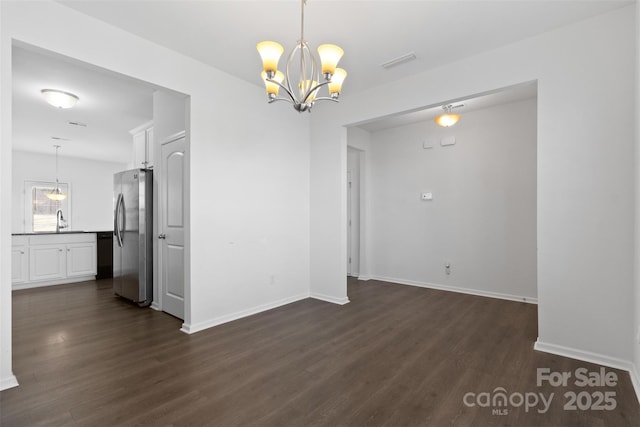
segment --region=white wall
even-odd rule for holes
[[[0,37],[0,89],[0,117],[2,121],[0,128],[0,196],[3,196],[0,205],[0,390],[15,386],[18,384],[12,370],[12,334],[11,330],[12,320],[11,286],[7,284],[11,283],[11,229],[12,223],[11,204],[5,202],[11,191],[11,144],[7,143],[11,137],[11,127],[5,126],[5,122],[11,122],[11,94],[7,89],[11,83],[11,78],[10,74],[11,64],[10,58],[5,52],[9,51],[11,43],[10,39],[6,37]],[[6,20],[6,15],[0,3],[0,29]]]
[[[635,391],[640,401],[640,221],[640,170],[637,165],[640,165],[640,119],[637,118],[640,113],[640,11],[640,7],[636,7],[635,21],[636,23],[636,65],[635,71],[636,79],[636,86],[635,90],[636,96],[635,110],[636,122],[635,147],[635,216],[636,220],[635,227],[635,248],[634,252],[635,274],[634,280],[635,284],[635,296],[634,301],[635,309],[633,345],[634,353],[634,370],[632,376],[634,381]]]
[[[190,181],[192,197],[190,203],[190,307],[185,316],[185,329],[192,332],[227,320],[309,296],[309,117],[294,114],[285,105],[268,105],[261,82],[251,85],[203,64],[53,2],[1,2],[1,49],[0,90],[2,137],[0,148],[0,195],[11,194],[11,42],[12,38],[182,93],[190,96]],[[3,201],[0,228],[0,292],[1,296],[0,381],[11,381],[11,331],[10,266],[9,261],[11,212]]]
[[[346,230],[340,227],[345,218],[344,177],[347,140],[342,126],[425,106],[441,105],[445,102],[538,79],[538,139],[537,198],[539,335],[538,348],[628,368],[633,355],[633,264],[634,190],[635,4],[603,15],[373,89],[359,95],[349,96],[347,84],[340,108],[316,108],[312,117],[312,217],[311,221],[312,285],[315,292],[342,297],[346,292],[346,266],[341,263]]]
[[[432,120],[371,133],[370,160],[372,204],[371,253],[372,277],[396,282],[447,288],[517,300],[536,300],[536,99],[528,100],[465,113],[459,123],[449,128],[439,127]],[[455,137],[456,145],[440,146],[440,139]],[[433,200],[424,202],[420,197],[422,192],[432,192]],[[450,264],[450,274],[445,274],[445,262]],[[426,140],[433,148],[423,149]]]
[[[126,169],[127,163],[105,162],[78,158],[59,156],[59,181],[70,184],[70,193],[71,211],[70,224],[72,230],[109,231],[113,229],[113,174]],[[27,231],[23,221],[25,217],[25,204],[24,181],[55,181],[55,156],[28,152],[13,151],[12,194],[12,233],[21,233]]]
[[[163,90],[154,91],[153,101],[154,144],[158,150],[154,150],[154,153],[158,154],[159,146],[169,137],[186,130],[187,126],[187,109],[188,99],[185,95]]]

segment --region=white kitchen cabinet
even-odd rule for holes
[[[12,237],[12,289],[20,289],[89,280],[95,279],[97,272],[97,239],[95,233],[82,233],[65,232],[57,234],[53,233],[49,234],[19,235]]]
[[[31,246],[29,249],[29,280],[34,281],[63,279],[66,275],[66,249],[65,245],[60,245],[54,244],[52,245],[43,245]]]
[[[20,244],[12,244],[12,284],[17,284],[22,283],[28,280],[29,274],[28,254],[27,245],[20,242],[17,242]]]
[[[96,253],[97,247],[96,242],[88,242],[86,243],[75,243],[66,245],[67,250],[66,259],[66,273],[67,277],[73,277],[91,275],[97,275],[97,264]]]
[[[149,168],[153,167],[154,146],[153,141],[153,122],[148,122],[130,131],[133,137],[133,168]]]

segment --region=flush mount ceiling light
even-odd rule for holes
[[[455,125],[460,119],[460,114],[455,114],[451,112],[453,108],[457,108],[465,106],[461,104],[454,106],[450,104],[445,106],[442,106],[444,113],[437,116],[434,120],[438,125],[445,127],[449,127]]]
[[[291,103],[297,112],[310,111],[315,102],[319,100],[328,100],[337,102],[341,91],[342,84],[347,75],[345,69],[337,68],[337,63],[343,55],[343,50],[338,46],[331,44],[320,45],[317,50],[320,58],[322,73],[324,81],[320,83],[319,72],[316,59],[312,53],[307,42],[304,38],[304,8],[307,0],[301,0],[301,33],[299,41],[289,54],[286,63],[285,72],[278,71],[278,62],[284,50],[283,46],[273,41],[264,41],[257,44],[257,48],[263,63],[263,71],[261,75],[266,87],[269,103],[282,100]],[[329,97],[317,97],[320,88],[328,85]],[[283,89],[286,93],[286,97],[278,97],[279,89]]]
[[[50,191],[50,192],[46,194],[46,197],[52,200],[56,201],[60,201],[66,199],[67,195],[62,192],[59,187],[58,176],[58,150],[60,147],[60,145],[54,145],[56,152],[56,183],[55,188]]]
[[[79,98],[75,95],[71,93],[63,91],[51,89],[44,89],[40,91],[47,102],[55,107],[64,109],[71,108],[78,102]]]

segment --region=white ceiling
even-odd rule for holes
[[[479,94],[472,97],[451,101],[446,105],[452,105],[456,107],[451,111],[462,116],[461,121],[465,113],[491,107],[492,106],[501,105],[533,98],[537,98],[537,81],[523,83],[507,88],[503,88],[489,93]],[[366,122],[354,124],[356,126],[370,132],[374,132],[390,128],[426,121],[430,121],[443,112],[442,105],[425,108],[409,112],[403,112],[381,118],[377,118]]]
[[[132,155],[132,136],[128,131],[153,119],[153,86],[124,76],[24,45],[18,45],[13,48],[13,149],[55,155],[54,144],[60,145],[60,156],[88,158],[117,162],[130,162]],[[47,104],[39,91],[46,88],[62,90],[76,94],[79,98],[77,105],[70,109],[59,109]],[[68,121],[84,123],[87,127],[70,125]]]
[[[502,0],[386,1],[308,0],[305,10],[305,38],[313,48],[323,43],[334,43],[343,47],[345,54],[340,64],[349,74],[344,86],[344,97],[385,81],[398,79],[516,41],[629,4],[634,1],[602,0]],[[300,37],[300,0],[271,1],[263,0],[256,1],[176,0],[119,1],[115,0],[69,1],[61,0],[63,4],[157,43],[197,59],[244,80],[262,86],[260,75],[261,63],[255,45],[262,40],[280,41],[288,52]],[[415,52],[417,60],[389,70],[383,69],[380,64],[409,52]]]
[[[424,1],[308,0],[305,12],[305,37],[313,47],[323,43],[334,43],[343,47],[346,53],[340,64],[349,74],[343,89],[343,98],[390,80],[395,80],[529,37],[633,3],[619,0],[510,0]],[[153,86],[64,57],[21,45],[15,48],[13,67],[14,149],[54,154],[53,144],[62,145],[60,155],[126,162],[131,158],[131,136],[129,130],[151,119]],[[137,1],[95,0],[90,1],[59,1],[64,5],[206,63],[258,86],[263,86],[259,74],[262,65],[254,45],[261,40],[269,39],[281,42],[288,51],[300,36],[300,1],[141,0]],[[535,85],[525,85],[508,94],[493,94],[488,98],[466,99],[462,112],[535,95]],[[401,114],[361,125],[370,131],[433,118],[439,110],[433,108],[418,112]],[[62,89],[80,96],[79,104],[71,110],[58,110],[45,103],[39,94],[42,88]],[[418,59],[389,70],[383,69],[380,64],[409,52],[415,52]],[[87,123],[86,128],[67,125],[68,121]],[[52,140],[51,136],[65,138],[69,141]]]

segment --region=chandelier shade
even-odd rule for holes
[[[263,69],[261,76],[265,86],[269,103],[277,101],[286,101],[292,104],[297,112],[310,111],[317,100],[328,100],[337,102],[342,90],[342,85],[347,74],[343,69],[337,68],[338,63],[344,54],[343,49],[333,44],[322,44],[317,49],[320,62],[320,67],[307,42],[304,38],[304,8],[307,0],[301,0],[301,33],[300,38],[287,57],[284,72],[278,71],[278,63],[284,51],[282,44],[271,41],[263,41],[257,44],[257,49],[262,61]],[[329,96],[319,96],[319,91],[323,86],[328,86]],[[286,93],[281,94],[280,88]]]
[[[272,80],[267,80],[267,71],[262,71],[261,76],[265,84],[267,93],[269,95],[273,94],[273,95],[277,96],[279,92],[280,87],[278,83],[282,83],[284,79],[284,74],[278,70]]]
[[[321,61],[322,67],[322,75],[330,74],[330,75],[334,74],[336,68],[339,61],[344,54],[343,49],[338,46],[331,44],[322,44],[317,49]]]
[[[342,84],[347,75],[347,73],[344,69],[340,68],[336,68],[328,87],[329,92],[333,97],[333,93],[340,94],[341,90]]]
[[[258,43],[257,48],[262,60],[263,64],[263,70],[268,73],[269,72],[276,72],[279,60],[284,51],[283,46],[278,43],[270,41],[265,41]]]

